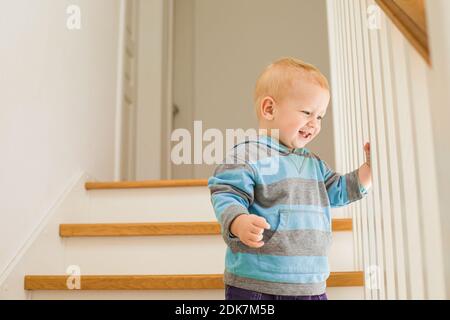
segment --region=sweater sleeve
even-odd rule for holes
[[[368,190],[361,184],[358,173],[358,169],[346,174],[342,175],[332,170],[325,161],[319,159],[324,181],[331,207],[341,207],[363,198],[368,194]]]
[[[226,244],[229,245],[233,242],[240,241],[239,238],[232,235],[229,229],[232,222],[236,217],[242,214],[249,214],[248,208],[254,202],[254,171],[250,164],[245,161],[235,158],[232,164],[221,164],[216,167],[212,176],[208,180],[208,185],[211,195],[211,202],[215,211],[215,215],[221,227],[222,235]]]

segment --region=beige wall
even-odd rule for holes
[[[450,111],[449,107],[450,95],[450,65],[449,61],[450,53],[450,21],[448,17],[450,13],[450,2],[446,0],[433,0],[427,2],[427,12],[429,24],[429,28],[431,51],[431,56],[433,64],[429,74],[429,83],[432,107],[430,112],[432,120],[432,127],[434,138],[434,144],[436,164],[437,180],[438,180],[437,193],[439,197],[439,222],[442,235],[442,247],[444,262],[446,293],[446,299],[450,299],[450,256],[448,253],[450,250],[450,216],[448,209],[450,206],[448,194],[450,190],[450,147],[448,140],[450,133]]]

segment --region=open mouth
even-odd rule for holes
[[[302,131],[299,131],[299,133],[303,138],[308,139],[310,138],[312,134],[311,133],[307,133]]]

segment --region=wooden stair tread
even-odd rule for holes
[[[80,279],[81,286],[80,290],[150,290],[173,289],[224,289],[223,274],[188,274],[186,275],[83,275]],[[66,283],[69,275],[27,275],[24,279],[24,286],[25,290],[69,290]],[[327,281],[327,287],[341,287],[364,286],[364,273],[360,271],[354,271],[352,272],[331,272],[330,276]]]
[[[105,223],[83,224],[60,224],[60,237],[105,237],[112,236],[116,237],[121,236],[150,236],[173,235],[217,235],[221,234],[220,225],[218,222],[163,222],[159,223]],[[352,231],[352,219],[332,219],[332,229],[334,232],[347,231]]]
[[[97,182],[85,182],[85,190],[115,189],[121,189],[144,188],[152,188],[175,187],[192,187],[207,186],[208,180],[206,179],[186,179],[172,180],[149,180],[137,181]]]

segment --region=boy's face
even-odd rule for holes
[[[319,133],[321,129],[321,119],[325,116],[330,99],[330,94],[328,90],[310,81],[301,78],[294,80],[290,93],[281,103],[274,102],[274,114],[272,127],[279,129],[279,140],[289,148],[301,148],[313,140]]]

